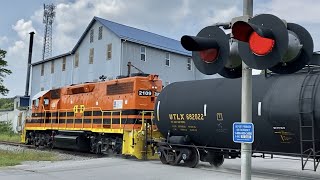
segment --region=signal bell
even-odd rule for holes
[[[186,35],[181,38],[181,43],[183,47],[187,50],[192,51],[192,58],[197,69],[204,74],[208,75],[212,75],[218,73],[223,77],[232,78],[236,78],[241,77],[241,61],[240,57],[228,59],[232,55],[235,53],[230,53],[230,43],[229,45],[230,36],[226,34],[223,30],[216,26],[209,26],[204,28],[195,36],[188,36]],[[234,41],[232,42],[231,47],[235,47],[238,42]],[[237,47],[236,50],[231,51],[233,52],[237,51]]]

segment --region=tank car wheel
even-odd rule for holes
[[[193,168],[197,166],[200,160],[200,156],[199,152],[197,148],[190,148],[191,153],[187,159],[185,161],[184,159],[184,164],[188,167]]]
[[[211,165],[215,167],[219,167],[223,164],[224,160],[224,158],[223,154],[218,154],[214,153],[216,154],[212,154],[209,162],[210,164]]]
[[[160,155],[160,160],[162,163],[163,164],[169,164],[169,163],[166,159],[165,155],[162,153]]]

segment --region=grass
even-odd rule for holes
[[[27,150],[21,149],[23,150],[17,150],[13,151],[7,150],[1,150],[0,148],[0,167],[17,165],[24,161],[53,161],[58,160],[57,156],[52,153],[48,152],[37,151]],[[7,141],[16,142],[20,142],[20,135],[16,133],[13,132],[11,127],[12,127],[10,123],[6,123],[0,122],[0,140]]]
[[[0,141],[4,141],[17,142],[17,143],[21,141],[21,138],[19,134],[4,134],[0,133]]]
[[[20,164],[24,161],[53,161],[57,160],[57,157],[53,154],[48,152],[30,151],[31,150],[16,151],[0,150],[0,167],[8,166],[12,166]]]

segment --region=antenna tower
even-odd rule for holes
[[[55,8],[56,8],[54,4],[46,5],[44,3],[44,8],[43,23],[45,24],[44,37],[43,49],[42,60],[43,60],[46,58],[50,58],[52,54],[52,26],[55,16]]]

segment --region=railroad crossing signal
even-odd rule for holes
[[[239,40],[239,46],[238,48],[239,54],[243,61],[250,67],[256,69],[268,69],[276,73],[285,74],[293,73],[301,69],[310,62],[313,51],[313,41],[311,36],[307,30],[298,24],[291,23],[287,23],[275,16],[270,14],[261,14],[254,17],[247,22],[241,21],[235,22],[232,26],[232,30],[233,38]]]
[[[186,36],[186,35],[181,38],[181,43],[183,47],[187,50],[192,51],[192,58],[197,69],[204,74],[208,75],[212,75],[218,73],[223,76],[229,78],[236,78],[241,77],[241,60],[238,55],[237,58],[230,58],[231,54],[234,55],[230,49],[237,51],[237,41],[234,40],[230,43],[230,36],[217,26],[209,26],[204,28],[195,36]]]
[[[224,77],[229,78],[237,78],[241,77],[241,64],[242,60],[251,68],[260,70],[267,69],[275,73],[282,74],[286,74],[293,73],[300,70],[311,61],[313,50],[313,41],[311,36],[307,30],[298,24],[288,23],[273,15],[269,14],[260,14],[246,21],[237,21],[230,25],[232,31],[231,35],[227,34],[217,26],[209,26],[204,28],[195,36],[183,36],[181,39],[182,46],[187,50],[192,51],[192,57],[195,65],[198,70],[206,75],[219,74]]]

